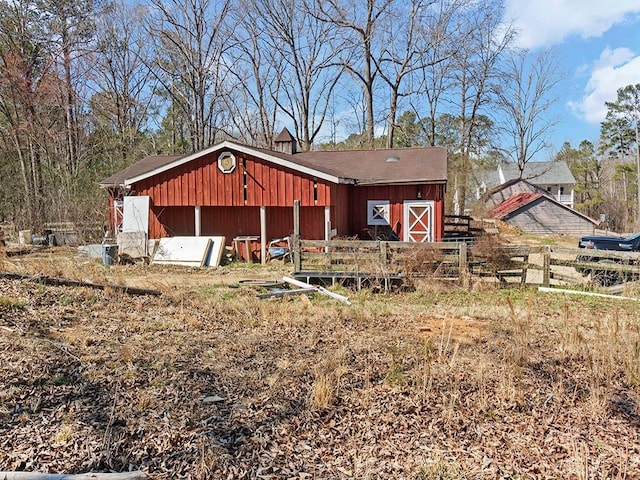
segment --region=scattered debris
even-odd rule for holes
[[[27,255],[35,252],[42,247],[33,246],[23,247],[8,247],[3,250],[3,255],[7,257],[15,257]]]
[[[313,293],[317,291],[315,288],[302,288],[300,289],[292,289],[294,290],[283,289],[273,290],[268,293],[260,294],[257,297],[261,299],[274,298],[279,298],[287,296],[299,295],[304,294]]]
[[[147,233],[144,231],[128,231],[126,232],[121,232],[117,234],[116,241],[118,249],[118,255],[132,260],[143,259],[148,259]]]
[[[263,287],[270,290],[266,293],[257,294],[258,299],[280,298],[288,296],[301,295],[312,293],[320,293],[347,304],[352,305],[347,297],[333,292],[321,286],[316,286],[284,275],[281,281],[275,280],[263,280],[259,279],[241,280],[240,285],[256,287]],[[280,288],[288,284],[298,288],[293,289],[285,288]]]
[[[351,305],[351,303],[348,298],[348,297],[338,294],[320,286],[315,286],[308,283],[297,280],[290,277],[284,276],[283,281],[295,286],[299,287],[303,289],[311,289],[325,295],[337,300],[348,305]]]
[[[92,258],[102,258],[102,244],[87,244],[85,245],[81,245],[77,247],[78,256]]]
[[[244,280],[240,280],[238,283],[243,286],[261,287],[272,288],[284,286],[285,282],[278,280],[249,279]]]
[[[640,463],[635,352],[638,315],[631,302],[583,302],[584,297],[553,297],[536,293],[512,295],[513,309],[494,291],[474,291],[472,298],[460,289],[446,295],[440,285],[424,286],[419,295],[401,294],[358,303],[356,310],[334,302],[260,301],[251,289],[195,291],[189,287],[194,274],[177,268],[175,281],[183,288],[159,297],[128,297],[125,303],[105,291],[63,287],[35,288],[31,282],[0,279],[0,327],[0,345],[0,471],[69,472],[125,472],[138,469],[155,480],[212,478],[216,479],[477,478],[583,478],[638,478]],[[167,268],[145,271],[146,281],[165,281]],[[210,285],[229,279],[226,271],[205,276]],[[226,397],[225,401],[202,402],[209,397]],[[76,266],[87,269],[94,271],[93,261]]]
[[[179,236],[177,237],[169,237],[160,239],[152,263],[156,264],[179,265],[197,267],[208,266],[217,267],[220,263],[225,244],[225,237],[218,236],[206,237],[195,237]]]

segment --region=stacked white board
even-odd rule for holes
[[[160,238],[152,263],[156,264],[175,265],[180,265],[197,267],[208,266],[218,266],[221,260],[225,244],[225,237],[195,237],[180,236],[176,237]]]

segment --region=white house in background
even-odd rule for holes
[[[574,188],[576,181],[566,162],[559,161],[551,162],[530,162],[526,164],[521,178],[544,190],[558,202],[574,209]],[[500,163],[496,170],[487,170],[479,173],[477,177],[476,198],[480,199],[484,193],[512,180],[518,179],[520,174],[517,164],[513,163]]]

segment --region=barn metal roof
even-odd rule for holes
[[[226,141],[193,154],[182,156],[152,156],[144,159],[100,182],[102,187],[129,185],[217,151],[230,150],[247,154],[290,169],[335,183],[346,183],[366,185],[383,184],[446,183],[447,155],[446,148],[439,147],[337,151],[316,151],[291,154],[247,146],[233,142]]]
[[[510,197],[506,200],[493,208],[490,214],[493,218],[502,219],[543,196],[541,193],[530,193],[526,192],[524,193],[519,193]]]

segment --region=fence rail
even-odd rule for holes
[[[334,279],[357,278],[382,279],[416,277],[427,277],[467,281],[472,277],[492,278],[503,284],[558,285],[577,284],[593,281],[604,286],[626,280],[640,279],[640,254],[558,247],[519,245],[470,245],[464,242],[417,243],[405,242],[345,240],[299,240],[292,245],[295,271],[299,277],[310,279],[315,276]]]

